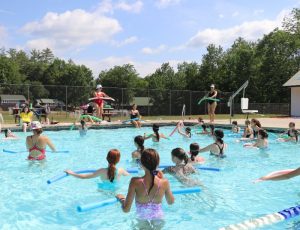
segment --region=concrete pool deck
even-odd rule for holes
[[[258,118],[264,128],[271,130],[279,130],[287,129],[289,122],[295,122],[296,128],[300,128],[300,119],[296,118],[292,118],[286,117],[288,118]],[[133,126],[130,124],[124,124],[120,121],[114,121],[110,122],[104,121],[99,124],[94,124],[91,128],[114,128],[129,127]],[[59,123],[55,125],[42,125],[47,130],[69,130],[73,123]],[[146,120],[142,125],[149,126],[154,123],[158,123],[162,125],[175,125],[179,120]],[[230,127],[229,119],[217,119],[214,123],[216,127]],[[13,131],[22,131],[20,126],[18,126],[15,124],[2,124],[2,129],[9,128]],[[195,118],[190,120],[183,121],[188,124],[194,124],[198,121]],[[245,119],[231,119],[237,121],[240,126],[243,126]]]

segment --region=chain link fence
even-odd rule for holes
[[[142,89],[138,88],[132,89],[126,88],[104,87],[102,91],[116,100],[113,102],[108,102],[115,110],[117,115],[128,116],[128,111],[133,103],[136,103],[141,114],[145,116],[181,115],[183,106],[185,104],[185,111],[186,115],[192,115],[207,114],[207,105],[205,101],[198,106],[198,101],[209,92],[203,91],[175,90],[149,89]],[[57,110],[68,113],[80,108],[80,106],[89,102],[89,98],[93,97],[94,87],[51,85],[28,85],[0,84],[0,95],[23,95],[26,99],[28,103],[36,104],[39,99],[52,99],[54,104],[51,105],[53,110]],[[249,103],[249,109],[255,109],[264,114],[278,114],[289,115],[289,104],[281,103]],[[224,92],[218,91],[218,98],[220,99],[216,111],[217,114],[229,114],[229,108],[226,103],[233,92]],[[1,99],[0,104],[1,110],[7,110],[8,106],[13,106],[16,104],[5,104]],[[234,109],[234,113],[237,114],[241,113],[240,104],[235,102]],[[240,101],[237,97],[235,101]]]

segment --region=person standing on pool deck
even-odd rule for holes
[[[46,157],[45,152],[46,154],[46,146],[48,145],[54,153],[56,151],[55,147],[47,136],[41,136],[42,131],[43,132],[41,123],[38,121],[33,121],[31,124],[31,128],[33,132],[33,135],[27,137],[26,139],[26,143],[28,151],[29,151],[28,160],[36,160],[41,161],[39,160],[44,160]]]
[[[146,149],[142,152],[141,159],[141,166],[145,172],[145,175],[142,177],[134,177],[131,179],[126,199],[124,195],[118,194],[116,197],[120,202],[122,206],[122,210],[126,213],[130,211],[134,199],[135,200],[136,206],[136,212],[139,220],[147,222],[151,222],[150,225],[156,225],[162,222],[163,216],[162,203],[162,199],[165,197],[168,204],[170,205],[174,203],[174,197],[171,191],[169,181],[163,177],[163,173],[160,171],[156,171],[160,160],[159,155],[156,150],[152,149]]]
[[[136,120],[131,120],[131,123],[137,128],[141,128],[141,123],[140,121],[141,117],[139,111],[137,110],[137,106],[138,105],[134,104],[133,103],[132,108],[130,112],[130,119],[138,119]]]
[[[125,169],[121,168],[116,168],[116,166],[120,160],[121,155],[120,154],[119,150],[115,149],[111,149],[108,153],[106,159],[108,163],[108,167],[106,168],[101,168],[92,173],[84,174],[77,174],[71,170],[65,170],[65,173],[81,179],[87,179],[94,178],[100,176],[101,180],[104,181],[108,181],[112,183],[116,180],[117,180],[122,176],[128,176],[129,174]]]
[[[99,83],[96,87],[96,91],[94,93],[95,100],[94,101],[97,106],[95,107],[97,107],[96,112],[97,110],[97,116],[102,119],[103,110],[104,100],[103,101],[102,97],[109,97],[108,95],[103,92],[102,91],[102,85],[100,84]]]
[[[208,100],[208,113],[210,118],[210,122],[213,123],[215,118],[215,110],[217,106],[217,102],[212,100]],[[215,85],[213,84],[211,84],[210,88],[210,92],[208,93],[208,97],[214,99],[216,99],[218,93],[216,89],[215,91]]]

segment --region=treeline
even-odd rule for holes
[[[133,65],[128,64],[121,66],[117,66],[101,72],[95,80],[91,70],[83,65],[77,65],[71,60],[65,61],[55,57],[51,50],[47,48],[41,51],[33,50],[28,54],[23,51],[12,49],[7,50],[2,49],[0,53],[0,86],[1,93],[6,92],[13,93],[12,88],[18,92],[23,89],[15,87],[7,87],[2,84],[28,84],[36,85],[40,87],[34,87],[30,93],[31,97],[46,97],[64,99],[66,92],[61,92],[58,87],[46,87],[42,85],[54,85],[85,86],[79,90],[73,89],[68,94],[68,102],[79,104],[90,95],[92,89],[97,83],[101,83],[105,87],[135,88],[132,90],[112,90],[107,93],[117,98],[118,103],[128,103],[133,96],[150,96],[153,102],[158,101],[160,105],[168,100],[168,90],[181,90],[208,91],[210,83],[215,83],[218,89],[224,92],[234,92],[247,80],[251,80],[245,95],[253,102],[289,102],[289,90],[281,86],[300,69],[300,9],[294,8],[291,13],[282,23],[282,29],[276,29],[254,42],[249,42],[242,38],[237,38],[228,50],[214,44],[209,45],[200,62],[187,63],[185,62],[178,64],[177,69],[172,68],[168,63],[164,63],[154,73],[142,78],[138,74]],[[158,89],[149,95],[148,89]],[[179,93],[176,99],[181,98]]]

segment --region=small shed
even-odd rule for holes
[[[291,96],[290,111],[290,115],[293,116],[300,116],[300,69],[296,74],[287,81],[283,86],[288,87],[290,87],[291,91]]]
[[[133,97],[132,101],[130,102],[131,106],[133,104],[135,104],[139,106],[153,106],[153,104],[150,100],[152,99],[149,97]]]
[[[26,100],[25,96],[21,95],[15,95],[4,94],[0,95],[0,107],[4,110],[8,110],[9,107],[13,107],[17,104],[20,105],[26,103]]]

